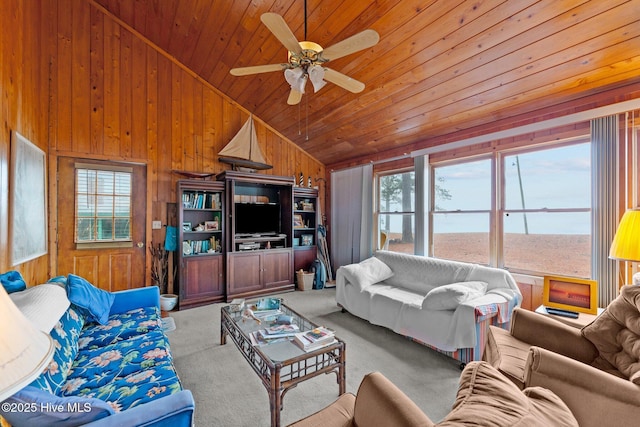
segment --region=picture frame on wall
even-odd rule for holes
[[[14,266],[47,254],[48,250],[47,206],[47,168],[46,153],[14,129],[11,134],[10,187],[10,243],[11,265]]]

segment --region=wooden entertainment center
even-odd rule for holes
[[[317,208],[317,190],[295,186],[293,177],[276,176],[234,171],[225,171],[216,176],[216,181],[182,180],[178,182],[178,217],[179,221],[178,244],[178,282],[181,308],[241,298],[248,298],[278,292],[294,290],[294,269],[307,269],[317,256],[316,244],[318,223]],[[203,199],[205,204],[192,204],[191,199]],[[220,201],[214,206],[207,204],[207,200]]]

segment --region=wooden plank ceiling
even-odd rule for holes
[[[526,0],[380,0],[375,2],[347,0],[307,0],[307,38],[326,48],[369,27],[379,32],[380,42],[372,48],[330,62],[330,67],[367,84],[364,91],[356,95],[330,83],[314,94],[309,84],[300,106],[287,106],[289,88],[281,71],[237,78],[229,74],[230,68],[287,62],[287,51],[259,19],[265,11],[281,14],[299,41],[304,39],[305,8],[302,0],[95,0],[98,4],[289,139],[328,166],[362,155],[375,156],[384,151],[411,147],[435,137],[567,101],[627,83],[640,81],[640,1]]]

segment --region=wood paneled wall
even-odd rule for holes
[[[47,14],[40,1],[0,0],[0,113],[3,123],[0,133],[0,273],[13,269],[19,270],[29,284],[43,283],[48,277],[49,256],[43,256],[17,266],[11,266],[9,241],[10,233],[9,217],[10,211],[10,145],[11,131],[16,130],[46,152],[49,140],[48,129],[48,108],[49,104],[48,89],[50,84],[48,74],[48,54],[40,42],[48,27]]]
[[[2,8],[1,52],[2,58],[2,109],[5,120],[0,150],[0,272],[9,269],[7,254],[9,129],[17,128],[49,153],[50,169],[54,178],[57,155],[146,163],[151,184],[148,198],[151,208],[149,220],[167,221],[169,204],[175,203],[176,181],[182,177],[171,171],[219,172],[231,166],[217,161],[217,154],[230,140],[249,116],[247,112],[100,8],[85,0],[43,0],[39,1],[1,0]],[[255,117],[258,139],[268,162],[274,166],[267,174],[293,176],[301,173],[314,179],[326,176],[323,165]],[[32,279],[44,280],[56,271],[47,270],[48,256],[21,269],[33,269]],[[51,243],[55,246],[55,179],[50,184],[50,215]],[[152,241],[164,241],[164,230],[153,231]]]

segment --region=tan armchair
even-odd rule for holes
[[[467,365],[461,375],[457,395],[451,411],[441,422],[435,423],[426,416],[412,400],[379,372],[372,373],[365,376],[358,390],[357,396],[348,393],[343,395],[332,404],[316,413],[294,423],[289,427],[368,427],[372,426],[399,427],[449,427],[471,425],[499,427],[524,426],[578,426],[577,422],[565,404],[549,390],[537,387],[520,390],[486,362],[473,361]]]
[[[624,359],[624,351],[621,345],[615,343],[618,331],[625,328],[625,318],[631,317],[640,318],[640,309],[634,305],[636,299],[640,300],[640,287],[624,287],[619,297],[591,324],[581,330],[545,316],[522,309],[514,310],[510,332],[492,326],[488,334],[486,350],[483,358],[521,388],[539,386],[553,391],[571,410],[581,427],[598,426],[622,426],[635,425],[640,418],[640,386],[635,384],[615,366],[617,360]],[[606,346],[617,348],[614,352],[607,353]],[[628,371],[627,366],[622,364],[623,371]]]

